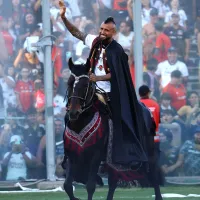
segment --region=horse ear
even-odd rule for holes
[[[70,70],[72,70],[72,69],[74,65],[73,60],[72,62],[72,57],[70,57],[68,61],[68,65]]]
[[[90,66],[90,59],[87,59],[85,66],[86,66],[86,71],[89,72],[91,64]]]

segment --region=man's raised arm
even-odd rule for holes
[[[65,16],[66,8],[64,4],[63,0],[61,0],[59,1],[60,11],[60,15],[66,27],[73,36],[83,41],[84,42],[87,35],[88,34],[86,34],[82,32],[76,27],[71,23],[69,22]]]

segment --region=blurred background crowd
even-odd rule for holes
[[[200,40],[200,0],[141,0],[142,8],[143,64],[142,68],[144,84],[148,85],[151,90],[151,97],[160,104],[161,123],[159,127],[162,169],[166,176],[200,176],[200,103],[199,94],[200,90],[199,82]],[[46,177],[46,149],[44,113],[45,108],[43,51],[30,45],[42,39],[42,9],[41,0],[0,0],[0,180],[37,179]],[[76,64],[85,63],[90,51],[82,42],[72,36],[66,29],[59,15],[59,0],[49,0],[51,5],[50,9],[52,38],[53,42],[52,51],[52,60],[54,71],[54,103],[56,154],[56,177],[64,177],[60,162],[64,153],[62,141],[62,137],[64,126],[63,120],[66,102],[65,98],[67,81],[70,74],[68,66],[68,60],[71,56]],[[133,23],[132,0],[64,0],[67,7],[66,16],[76,27],[88,34],[98,35],[99,24],[109,16],[113,16],[117,25],[117,33],[115,39],[122,45],[129,57],[129,64],[133,82],[135,78],[133,44],[134,46],[134,30]]]

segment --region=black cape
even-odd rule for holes
[[[146,162],[148,161],[146,149],[146,138],[147,130],[143,116],[142,108],[138,101],[134,87],[132,81],[129,69],[128,61],[128,57],[121,46],[114,40],[113,40],[106,49],[106,53],[108,65],[110,69],[111,75],[111,92],[110,96],[111,102],[111,107],[113,119],[113,149],[112,162],[118,164],[129,166],[135,165],[138,162]]]

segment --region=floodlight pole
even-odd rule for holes
[[[139,87],[143,84],[143,63],[142,40],[142,16],[141,18],[142,9],[141,0],[133,0],[133,7],[132,5],[134,20],[133,19],[134,31],[134,41],[133,50],[134,54],[135,72],[135,86],[136,92],[138,95],[138,91]]]
[[[56,180],[55,175],[55,144],[54,125],[53,104],[53,71],[51,55],[51,50],[52,42],[50,37],[51,33],[50,18],[50,7],[49,0],[42,0],[42,12],[43,30],[44,58],[44,77],[45,99],[45,117],[46,139],[46,147],[47,175],[47,179],[51,181],[55,181]]]

